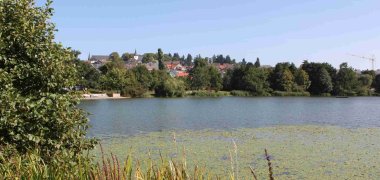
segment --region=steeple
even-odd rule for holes
[[[137,52],[135,48],[134,56],[138,55],[137,54]]]
[[[91,56],[89,52],[88,56],[88,60],[90,60]]]

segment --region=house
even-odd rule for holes
[[[149,71],[156,70],[158,70],[159,69],[158,62],[156,61],[152,62],[151,62],[144,64]]]
[[[234,64],[230,64],[226,63],[223,64],[219,63],[213,63],[212,65],[218,69],[221,74],[222,72],[222,75],[228,71],[226,70],[232,69],[234,68]]]
[[[182,71],[178,71],[176,75],[176,77],[188,77],[189,75],[189,73],[187,72]]]
[[[182,66],[179,61],[167,61],[165,62],[164,63],[165,67],[169,70],[173,70],[179,68],[177,69],[182,68]]]
[[[97,69],[98,69],[109,61],[109,56],[103,55],[95,55],[91,56],[88,60],[88,61],[91,65]]]
[[[129,59],[128,62],[133,62],[142,63],[143,57],[145,56],[141,55],[134,55],[133,58]]]

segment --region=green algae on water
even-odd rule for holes
[[[161,152],[164,157],[181,160],[185,155],[187,165],[190,169],[195,165],[204,166],[216,174],[228,174],[231,170],[231,153],[235,150],[233,142],[236,143],[237,156],[232,158],[239,163],[234,171],[238,171],[239,177],[245,179],[251,176],[249,166],[254,168],[259,179],[264,179],[268,177],[268,171],[263,149],[267,149],[271,159],[275,179],[375,179],[380,178],[380,128],[367,128],[351,129],[327,126],[279,126],[271,127],[248,129],[238,129],[229,131],[213,130],[191,131],[178,131],[156,132],[129,137],[113,138],[102,140],[102,144],[106,152],[112,152],[120,158],[124,158],[129,154],[140,160],[148,159],[159,160]],[[98,151],[93,152],[99,155]]]

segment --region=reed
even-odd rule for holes
[[[92,158],[85,156],[76,156],[73,162],[73,156],[69,156],[64,154],[60,155],[57,159],[48,163],[43,161],[39,156],[38,152],[31,152],[24,155],[14,155],[11,157],[5,157],[0,151],[0,179],[76,179],[83,180],[87,179],[92,180],[130,180],[134,179],[139,180],[162,180],[166,179],[175,180],[185,180],[192,179],[196,180],[217,179],[230,179],[232,180],[239,179],[238,162],[237,158],[238,150],[237,144],[233,141],[233,148],[230,152],[231,164],[231,171],[229,176],[221,175],[215,175],[205,167],[196,164],[193,168],[188,169],[186,162],[186,150],[183,146],[182,158],[178,161],[171,159],[165,159],[160,152],[160,160],[155,161],[150,158],[145,161],[135,160],[132,155],[128,155],[126,159],[120,160],[115,154],[106,155],[103,150],[103,146],[100,146],[101,152],[101,160],[95,163]],[[268,162],[269,174],[269,178],[273,180],[273,170],[267,150],[265,148],[265,157]],[[252,179],[258,180],[254,168],[250,167],[246,169],[252,172]]]

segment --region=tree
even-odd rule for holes
[[[122,60],[120,56],[119,53],[115,52],[112,52],[109,56],[109,60],[113,62],[119,61],[123,61]]]
[[[333,86],[331,77],[328,72],[325,68],[321,68],[320,70],[319,68],[319,79],[317,79],[317,83],[315,83],[320,85],[320,87],[319,92],[317,92],[318,94],[329,93],[333,90]]]
[[[283,91],[291,92],[293,90],[294,82],[294,78],[290,70],[289,69],[285,69],[281,75],[280,84],[282,92]]]
[[[133,54],[131,54],[127,52],[125,53],[123,53],[121,59],[126,62],[133,58]]]
[[[243,76],[242,80],[244,84],[244,90],[248,91],[252,93],[252,95],[260,96],[264,96],[268,95],[269,90],[270,92],[269,84],[267,81],[267,75],[263,69],[252,67],[254,68],[250,68],[246,69],[244,76]]]
[[[242,60],[242,64],[241,62],[242,65],[246,65],[247,63],[244,57]]]
[[[336,69],[329,64],[327,63],[309,63],[308,61],[304,61],[301,67],[304,71],[306,71],[309,76],[311,83],[310,88],[309,86],[308,90],[311,94],[318,95],[325,93],[330,93],[331,91],[326,92],[327,90],[332,89],[336,76]],[[321,74],[323,74],[325,78],[321,78]],[[324,71],[328,72],[327,73],[326,75]]]
[[[81,85],[87,88],[91,88],[95,89],[99,88],[99,84],[100,72],[91,65],[88,63],[84,62],[80,60],[75,60],[75,63],[77,71],[77,75],[78,83],[77,85]]]
[[[150,89],[152,86],[152,78],[151,74],[148,69],[144,66],[143,65],[139,65],[132,69],[133,74],[134,73],[137,80],[142,86],[145,89]]]
[[[147,63],[155,61],[155,60],[157,57],[157,55],[153,53],[146,53],[144,55],[143,54],[142,63]]]
[[[221,74],[217,68],[213,66],[209,66],[209,70],[208,71],[210,78],[210,88],[216,91],[217,91],[221,90],[223,86],[222,84],[223,82]]]
[[[163,53],[161,49],[159,47],[157,55],[159,66],[159,70],[164,70],[165,68],[165,66],[163,62]]]
[[[224,63],[226,63],[231,64],[232,62],[231,58],[228,54],[223,62]]]
[[[377,76],[376,74],[375,81],[375,89],[377,93],[380,93],[380,74],[378,74]]]
[[[354,70],[350,67],[349,68],[347,63],[342,63],[340,66],[340,68],[336,77],[336,79],[334,89],[334,94],[343,96],[350,95],[355,95],[358,88],[358,81],[357,76]]]
[[[208,71],[207,64],[208,62],[199,55],[199,56],[196,57],[194,61],[194,67],[190,72],[190,76],[189,76],[191,84],[190,85],[192,89],[199,90],[205,89],[210,86],[210,77]]]
[[[88,120],[85,112],[77,108],[79,97],[73,92],[67,89],[77,84],[77,72],[73,61],[74,55],[71,49],[66,48],[54,41],[54,25],[50,20],[52,14],[51,1],[47,1],[45,7],[36,7],[31,0],[5,0],[0,2],[0,146],[13,146],[20,153],[24,153],[38,149],[41,157],[47,160],[52,160],[58,154],[65,153],[80,156],[83,151],[93,148],[94,140],[85,138],[88,127]]]
[[[305,71],[301,69],[297,70],[295,77],[295,83],[297,84],[298,88],[298,90],[302,91],[306,91],[310,86],[311,82],[309,79],[309,76],[306,71]]]
[[[191,66],[193,59],[191,54],[188,54],[186,60],[186,64],[187,66]]]
[[[126,82],[125,75],[126,71],[123,69],[119,69],[115,68],[110,70],[104,75],[103,74],[100,78],[100,82],[102,89],[106,90],[119,91],[123,90],[126,86]]]
[[[358,81],[359,85],[358,90],[358,95],[364,95],[362,96],[371,95],[372,91],[371,93],[371,88],[373,81],[373,76],[372,76],[369,74],[363,74],[359,76]]]
[[[170,78],[165,81],[162,81],[159,86],[158,85],[155,89],[155,94],[160,97],[180,97],[184,96],[185,92],[185,83],[181,80],[173,78]]]
[[[260,60],[257,56],[256,63],[255,61],[254,66],[258,68],[259,67],[261,66],[260,61]]]

